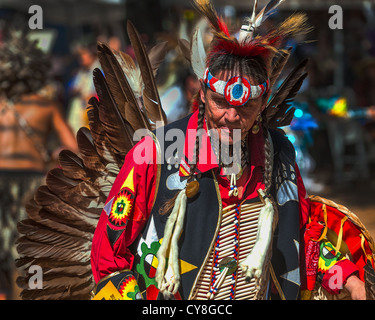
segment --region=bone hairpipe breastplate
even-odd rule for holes
[[[269,281],[263,281],[269,277],[268,267],[267,267],[269,259],[266,259],[265,267],[261,278],[258,282],[253,278],[247,284],[244,274],[238,264],[246,258],[253,248],[256,241],[258,229],[258,219],[260,211],[263,206],[262,201],[250,204],[244,204],[240,206],[232,206],[224,208],[219,231],[214,245],[199,277],[193,295],[193,299],[200,300],[205,300],[209,299],[218,300],[235,299],[239,300],[260,299],[264,299],[266,291],[265,284]]]

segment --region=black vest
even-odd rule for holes
[[[278,131],[271,131],[274,151],[273,176],[274,181],[272,191],[275,200],[280,199],[282,203],[277,202],[279,213],[279,222],[273,240],[273,248],[272,263],[277,281],[281,287],[286,299],[297,299],[299,292],[299,266],[298,259],[299,239],[299,209],[298,202],[294,201],[295,193],[288,196],[289,189],[285,187],[285,181],[290,180],[287,184],[296,184],[296,177],[294,169],[295,157],[294,149],[288,139]],[[179,258],[181,262],[181,282],[179,294],[182,299],[188,299],[200,270],[209,254],[217,235],[222,207],[219,188],[213,171],[207,171],[198,179],[200,186],[198,194],[192,199],[188,200],[183,230],[179,242]],[[163,163],[158,166],[159,174],[159,179],[156,196],[150,218],[137,243],[136,247],[132,249],[135,254],[134,270],[138,275],[138,281],[141,291],[152,285],[157,286],[153,278],[155,270],[155,260],[151,261],[160,245],[158,240],[162,238],[168,216],[159,215],[159,208],[183,188],[186,182],[178,174],[179,166],[167,163],[165,158]],[[168,130],[177,128],[185,132],[187,127],[190,115],[180,120],[159,129],[154,133],[161,141],[163,136]],[[160,142],[162,157],[164,152],[174,141],[167,141]],[[268,296],[273,299],[281,298],[273,288],[277,286],[272,286]],[[286,195],[277,195],[281,186],[282,191],[286,190]],[[287,273],[292,270],[292,277]],[[181,157],[181,149],[177,156]],[[161,299],[160,293],[157,298]],[[148,243],[143,243],[146,239]]]

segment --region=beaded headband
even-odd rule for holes
[[[262,96],[268,92],[269,82],[268,78],[263,84],[257,85],[251,85],[249,81],[246,77],[236,76],[233,77],[227,81],[220,80],[216,78],[211,74],[207,68],[204,74],[203,79],[205,83],[211,90],[224,96],[228,103],[234,106],[241,106],[245,104],[249,99],[255,99]]]

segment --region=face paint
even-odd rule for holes
[[[251,85],[247,78],[239,76],[235,76],[231,78],[227,81],[220,80],[216,78],[211,74],[207,68],[204,75],[204,82],[211,90],[224,96],[228,103],[234,106],[241,106],[245,104],[249,99],[255,99],[265,94],[268,90],[269,80],[267,79],[263,84],[259,85]]]

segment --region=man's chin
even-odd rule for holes
[[[233,145],[233,137],[223,136],[221,136],[220,139],[220,143],[228,146]]]
[[[226,131],[220,131],[220,141],[222,144],[231,145],[232,145],[237,141],[241,140],[242,138],[241,131],[240,133],[239,129],[235,129],[235,131],[231,130],[230,132]],[[235,132],[236,131],[238,132]]]

